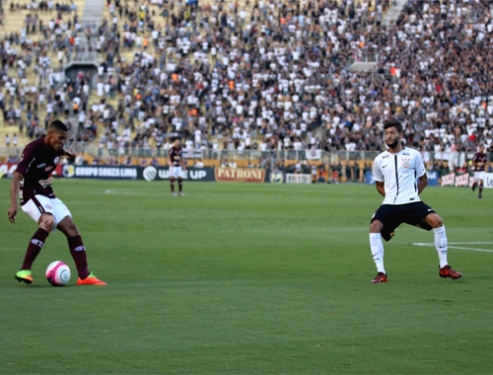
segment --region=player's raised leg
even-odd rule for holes
[[[463,276],[461,273],[453,269],[448,263],[448,241],[445,228],[443,221],[439,215],[435,213],[432,213],[427,215],[423,221],[424,221],[432,227],[434,232],[434,239],[435,247],[437,251],[439,259],[439,276],[443,278],[448,278],[457,279]]]
[[[107,285],[104,281],[100,280],[93,274],[88,269],[86,249],[79,232],[72,219],[71,216],[65,216],[59,223],[57,227],[67,238],[70,251],[76,265],[78,276],[77,285],[90,285],[103,286]]]
[[[373,283],[387,282],[387,275],[384,266],[384,249],[381,232],[383,231],[384,226],[382,222],[377,219],[372,220],[370,227],[370,245],[372,254],[377,270],[377,276],[370,281]]]
[[[38,222],[39,226],[37,230],[32,237],[27,248],[24,260],[20,271],[16,272],[15,278],[20,282],[22,281],[30,285],[33,281],[31,270],[32,265],[40,252],[49,234],[55,228],[55,219],[51,213],[43,213],[40,217]]]

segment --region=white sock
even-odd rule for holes
[[[370,233],[370,244],[374,262],[375,262],[377,269],[378,272],[386,273],[384,267],[383,256],[384,258],[384,249],[381,234],[379,233]]]
[[[447,257],[448,249],[448,245],[445,228],[444,226],[438,228],[434,228],[434,241],[436,249],[438,253],[440,265],[440,268],[442,268],[447,265],[448,265]]]

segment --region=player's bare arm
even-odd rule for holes
[[[376,188],[379,193],[383,196],[385,197],[385,191],[384,182],[376,181]]]
[[[20,181],[23,180],[23,175],[18,172],[14,172],[11,184],[11,205],[9,210],[8,211],[8,217],[9,221],[13,224],[15,224],[15,221],[18,210],[17,196],[18,196],[20,188]]]
[[[418,187],[418,195],[422,194],[421,193],[427,185],[428,181],[426,172],[424,175],[419,178]]]
[[[70,150],[64,149],[62,149],[61,152],[60,156],[63,156],[68,158],[69,160],[74,161],[76,157],[76,154],[69,149]]]

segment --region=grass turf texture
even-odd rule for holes
[[[33,267],[34,285],[18,284],[14,279],[35,226],[22,211],[15,226],[8,223],[6,215],[1,226],[0,268],[0,373],[86,374],[91,373],[169,373],[192,374],[279,373],[293,374],[350,373],[354,374],[411,373],[492,373],[493,327],[493,286],[491,274],[493,253],[449,249],[449,261],[465,275],[460,281],[439,279],[436,249],[412,246],[412,242],[433,242],[433,233],[402,225],[386,248],[385,259],[390,283],[373,285],[368,282],[376,274],[368,243],[368,220],[381,201],[374,187],[359,185],[322,186],[185,183],[186,197],[170,197],[168,183],[56,180],[55,192],[69,207],[86,243],[91,271],[109,283],[109,287],[75,287],[76,269],[62,233],[51,235]],[[422,197],[444,218],[450,242],[493,242],[492,215],[493,190],[486,190],[481,201],[469,189],[427,188]],[[46,265],[57,258],[68,263],[73,274],[68,288],[52,288],[43,277]],[[9,206],[9,181],[1,180],[0,195],[5,215]],[[477,248],[493,249],[493,245],[473,245]]]

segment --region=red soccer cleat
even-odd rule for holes
[[[455,270],[448,265],[445,266],[439,270],[439,276],[442,278],[447,278],[458,279],[462,277],[462,274],[459,272]]]
[[[377,276],[373,279],[372,278],[371,283],[378,283],[387,282],[387,274],[386,274],[382,272],[378,272]]]

